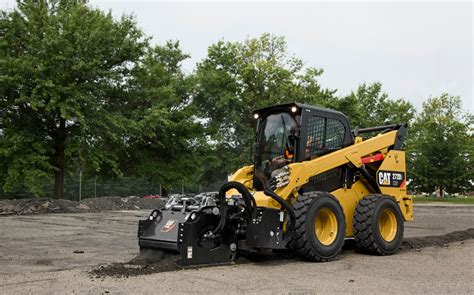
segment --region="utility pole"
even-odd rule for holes
[[[82,167],[80,167],[79,174],[79,202],[81,201],[82,197]]]
[[[94,179],[94,198],[97,198],[96,184],[96,180],[97,176],[95,174]]]

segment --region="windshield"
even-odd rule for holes
[[[297,128],[297,124],[294,118],[287,113],[278,113],[267,116],[260,124],[257,135],[257,144],[255,168],[255,174],[256,178],[254,184],[255,188],[260,189],[259,187],[262,185],[261,181],[266,181],[275,175],[271,174],[276,170],[283,167],[293,160],[295,149],[293,140],[289,140]]]

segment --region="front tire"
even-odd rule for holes
[[[320,262],[333,260],[340,252],[344,243],[346,226],[344,212],[338,200],[333,196],[326,192],[312,192],[299,195],[293,206],[295,213],[295,225],[290,243],[290,248],[294,250],[299,256],[306,260]]]
[[[362,199],[357,206],[353,219],[353,229],[355,241],[358,247],[365,252],[372,254],[383,255],[391,255],[397,251],[403,238],[404,226],[404,220],[402,214],[398,205],[392,197],[384,195],[374,194]]]

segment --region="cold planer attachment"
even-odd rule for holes
[[[229,182],[224,184],[218,193],[205,193],[192,197],[180,195],[174,195],[167,202],[164,209],[152,211],[148,219],[139,221],[138,237],[141,250],[156,249],[180,253],[180,265],[218,264],[235,261],[237,250],[266,249],[284,249],[287,242],[283,233],[285,214],[282,210],[266,208],[257,208],[252,195],[240,182]],[[239,194],[226,199],[226,192],[232,189],[238,190]]]
[[[212,230],[219,223],[219,216],[215,215],[217,207],[205,207],[192,211],[177,212],[165,210],[154,210],[148,219],[139,221],[139,229],[138,233],[140,250],[149,249],[154,249],[180,253],[181,258],[180,262],[182,265],[211,264],[220,263],[234,260],[235,256],[235,243],[230,235],[228,231],[219,234],[213,235]]]
[[[165,250],[176,251],[178,250],[178,236],[180,224],[184,222],[187,218],[188,212],[179,212],[164,210],[165,211],[158,210],[154,210],[150,215],[148,219],[142,220],[139,221],[139,225],[138,234],[140,247],[149,248],[157,248]]]

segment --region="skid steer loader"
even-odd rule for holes
[[[266,107],[253,113],[257,128],[253,165],[243,167],[234,173],[218,192],[202,193],[195,196],[175,195],[168,200],[164,208],[153,210],[147,219],[139,221],[138,235],[140,250],[156,249],[180,253],[181,265],[215,264],[233,261],[241,251],[261,251],[289,249],[304,259],[311,261],[328,261],[334,259],[341,250],[345,239],[353,238],[357,246],[365,252],[381,255],[387,255],[396,252],[402,240],[405,221],[413,220],[413,207],[412,198],[406,194],[406,178],[405,153],[402,149],[407,127],[405,123],[368,128],[351,130],[347,117],[337,111],[296,103]]]

